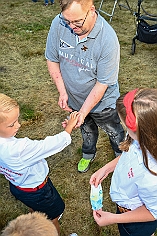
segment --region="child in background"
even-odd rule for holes
[[[58,220],[59,216],[63,213],[65,206],[63,201],[59,194],[53,185],[48,175],[49,170],[47,161],[44,159],[59,152],[63,150],[67,146],[71,143],[71,137],[70,135],[77,122],[78,118],[78,113],[74,111],[70,115],[70,119],[66,120],[67,124],[65,130],[62,132],[53,136],[49,136],[42,140],[31,140],[27,137],[23,138],[14,138],[20,127],[19,120],[19,106],[16,101],[7,96],[3,94],[0,94],[0,173],[4,175],[7,180],[9,180],[10,188],[11,193],[19,200],[29,207],[34,211],[39,211],[44,213],[52,220],[58,231],[60,233]]]
[[[50,1],[46,0],[43,2],[45,2],[45,6],[48,6],[48,2]],[[52,6],[54,4],[54,0],[50,0]]]
[[[47,219],[47,217],[45,214],[37,212],[32,212],[34,213],[30,213],[23,215],[18,216],[17,218],[9,222],[5,229],[2,232],[1,236],[44,236],[58,236],[58,233],[54,225],[51,220]]]
[[[117,214],[101,211],[103,210],[93,211],[94,218],[98,225],[103,226],[118,223],[119,232],[121,236],[151,236],[157,228],[157,89],[146,88],[144,89],[137,89],[129,92],[125,95],[120,96],[117,101],[117,111],[122,122],[126,127],[128,133],[125,141],[121,143],[120,148],[123,152],[122,155],[113,160],[97,171],[90,177],[90,184],[93,184],[97,187],[108,175],[110,173],[114,171],[112,178],[110,189],[111,200],[117,204]]]

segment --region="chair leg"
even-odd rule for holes
[[[132,55],[134,55],[136,48],[136,44],[135,39],[136,41],[136,35],[132,40],[132,50],[131,51]]]
[[[112,9],[112,10],[111,14],[103,10],[102,9],[103,4],[105,0],[101,0],[100,6],[99,7],[98,12],[101,12],[105,14],[110,17],[110,23],[112,20],[112,16],[113,18],[114,13],[118,0],[115,0],[114,5]]]
[[[133,14],[133,11],[129,4],[128,0],[124,0],[126,1],[126,5],[124,5],[120,3],[119,4],[119,0],[118,3],[120,10],[121,8],[122,7],[128,10]]]

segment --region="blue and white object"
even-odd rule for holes
[[[102,187],[100,183],[97,188],[93,185],[91,185],[90,200],[92,207],[93,210],[98,210],[102,208],[103,206],[102,201],[103,203],[103,196]]]

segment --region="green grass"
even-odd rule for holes
[[[37,114],[33,107],[32,108],[30,104],[21,104],[20,106],[21,118],[25,121],[32,120],[34,121],[40,118],[40,114],[38,112]]]

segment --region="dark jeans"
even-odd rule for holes
[[[157,220],[154,221],[146,222],[127,223],[119,224],[118,223],[118,227],[120,234],[120,236],[150,236],[154,233],[157,228]],[[117,214],[122,214],[124,213],[120,213],[118,209],[117,210]]]
[[[47,0],[45,0],[45,2],[47,5],[49,1]],[[50,0],[51,3],[54,3],[54,0]]]
[[[44,187],[34,192],[24,192],[24,191],[17,188],[11,183],[10,184],[10,190],[13,195],[17,199],[19,200],[27,206],[31,208],[35,211],[37,211],[45,213],[48,217],[51,220],[56,218],[62,214],[64,210],[65,206],[64,202],[63,201],[58,192],[52,183],[50,179],[49,177],[47,182]]]
[[[118,115],[116,109],[109,108],[105,109],[100,113],[89,113],[85,119],[84,123],[80,127],[82,135],[83,141],[82,150],[84,159],[90,159],[95,155],[96,151],[96,145],[98,138],[98,126],[102,129],[108,134],[111,145],[115,153],[115,156],[118,156],[121,152],[118,147],[120,142],[123,141],[124,137],[124,131],[122,125],[120,124],[120,120]]]

